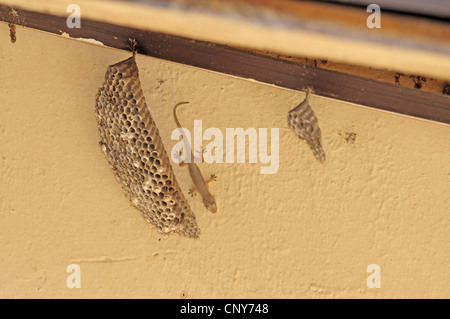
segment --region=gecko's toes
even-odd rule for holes
[[[193,197],[196,195],[195,189],[190,189],[188,192],[189,196],[190,194],[192,198]]]

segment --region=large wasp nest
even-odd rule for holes
[[[293,109],[288,113],[288,124],[291,128],[297,134],[299,138],[306,140],[310,148],[318,161],[323,162],[325,161],[325,153],[322,147],[321,138],[321,131],[318,122],[317,118],[314,113],[309,103],[309,98],[311,93],[311,89],[306,90],[306,96],[305,100]]]
[[[194,238],[198,237],[200,232],[194,215],[177,182],[156,125],[152,118],[144,98],[138,74],[134,55],[128,59],[108,67],[103,85],[98,91],[96,98],[96,111],[98,128],[100,136],[100,146],[107,158],[110,168],[121,185],[126,197],[131,201],[132,205],[140,210],[145,218],[151,225],[155,226],[164,237],[172,232]]]

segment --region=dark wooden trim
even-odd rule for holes
[[[134,38],[138,43],[138,53],[158,58],[240,77],[253,79],[262,82],[296,90],[303,90],[307,87],[311,87],[317,95],[341,100],[379,109],[446,123],[450,123],[450,96],[428,92],[416,89],[407,88],[341,73],[317,68],[310,66],[251,53],[231,47],[144,30],[135,29],[86,19],[82,19],[82,29],[69,29],[66,25],[66,18],[47,14],[22,10],[17,10],[17,15],[11,14],[11,7],[0,5],[0,20],[56,34],[63,32],[69,33],[71,37],[91,38],[100,41],[106,46],[127,50],[128,38]]]

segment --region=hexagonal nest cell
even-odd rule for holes
[[[151,116],[144,97],[139,78],[138,70],[134,56],[108,67],[103,85],[98,91],[96,98],[96,111],[98,130],[100,137],[100,146],[107,158],[110,168],[121,185],[124,193],[131,202],[133,206],[139,209],[149,224],[157,228],[160,233],[165,237],[171,232],[194,238],[198,237],[200,233],[195,217],[177,182],[168,156],[163,144],[157,127]]]

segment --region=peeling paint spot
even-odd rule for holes
[[[414,82],[414,88],[418,89],[422,89],[422,84],[426,82],[427,82],[427,78],[422,76],[420,76],[410,75],[410,78],[412,78]]]
[[[89,38],[84,38],[78,37],[80,38],[74,38],[70,36],[70,34],[63,32],[60,29],[61,35],[61,36],[73,39],[78,40],[89,43],[104,46],[104,44],[102,42],[95,39]]]
[[[10,38],[12,43],[15,43],[16,41],[16,26],[14,24],[10,23],[8,23],[8,24],[10,31]]]
[[[89,43],[103,46],[105,45],[100,41],[90,38],[89,39],[87,38],[75,38],[75,39]]]
[[[398,72],[396,72],[394,76],[395,76],[395,83],[398,85],[400,85],[400,80],[401,76],[404,76],[405,74]]]
[[[450,84],[446,84],[444,88],[443,87],[443,91],[442,93],[446,95],[450,95]]]
[[[344,133],[339,133],[340,136],[344,138],[344,139],[347,143],[351,144],[355,143],[357,135],[356,133],[352,132],[346,132]]]

